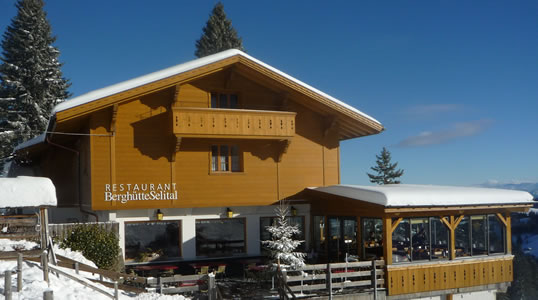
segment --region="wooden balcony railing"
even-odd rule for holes
[[[432,263],[403,264],[387,266],[387,278],[386,287],[388,290],[388,295],[396,295],[417,293],[470,287],[509,282],[513,280],[513,255],[503,255],[501,256],[490,256],[481,258],[459,259],[455,260],[439,261]]]
[[[220,138],[240,138],[263,139],[289,139],[295,135],[295,117],[296,113],[292,112],[227,109],[192,108],[177,107],[173,109],[173,131],[176,136],[181,137]]]

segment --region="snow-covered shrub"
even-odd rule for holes
[[[87,224],[74,227],[72,231],[59,245],[63,248],[71,248],[71,250],[80,251],[88,259],[94,262],[99,268],[112,269],[118,264],[118,255],[120,251],[118,237],[112,232],[110,232],[95,224]]]
[[[289,212],[289,208],[285,203],[281,203],[275,210],[276,218],[276,224],[266,227],[266,230],[271,234],[272,240],[262,241],[263,245],[270,250],[274,262],[284,267],[291,267],[293,270],[304,266],[304,261],[305,253],[295,251],[296,248],[305,241],[299,240],[294,240],[292,236],[299,234],[300,231],[297,225],[291,226],[286,218]]]

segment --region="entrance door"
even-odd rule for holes
[[[356,257],[357,253],[357,221],[355,217],[328,217],[328,237],[329,241],[328,246],[328,258],[330,262],[344,262],[347,254],[348,256],[352,255]]]

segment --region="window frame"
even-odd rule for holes
[[[241,109],[241,105],[240,96],[238,92],[230,91],[213,91],[209,93],[209,108],[216,109]],[[230,107],[231,101],[231,97],[235,95],[236,101],[236,106],[234,107]],[[226,106],[222,106],[221,103],[221,99],[222,95],[226,97]],[[213,98],[214,94],[216,97],[216,106],[213,105]]]
[[[195,219],[195,253],[196,257],[213,257],[214,256],[211,256],[205,255],[201,255],[199,254],[199,250],[197,238],[198,238],[197,230],[196,226],[198,221],[216,221],[214,222],[221,221],[219,222],[226,221],[230,221],[243,220],[243,244],[244,242],[243,250],[241,253],[233,254],[225,256],[215,256],[214,257],[219,257],[238,256],[246,255],[248,250],[248,246],[247,219],[246,217],[238,217],[236,218],[211,218]]]
[[[209,170],[210,174],[225,174],[244,173],[243,152],[238,144],[232,144],[221,143],[217,144],[211,144],[209,147]],[[227,146],[228,150],[227,157],[226,155],[227,161],[226,165],[228,170],[222,170],[222,159],[221,151],[223,146]],[[238,168],[235,172],[233,169],[234,165],[232,151],[233,148],[235,148],[237,152]],[[215,146],[217,150],[216,158],[215,165],[213,159],[213,149]],[[214,165],[217,167],[214,170]]]

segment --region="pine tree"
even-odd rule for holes
[[[300,231],[297,225],[293,226],[289,224],[286,218],[289,212],[289,208],[285,203],[281,203],[275,210],[276,218],[276,224],[266,227],[266,230],[271,234],[272,240],[262,241],[263,245],[271,251],[271,256],[277,264],[286,267],[290,267],[294,269],[304,266],[304,261],[305,253],[297,252],[294,250],[305,241],[294,240],[293,236],[300,233]]]
[[[218,2],[214,7],[210,16],[203,30],[202,36],[196,42],[196,49],[195,54],[198,58],[213,54],[230,49],[238,49],[244,51],[241,38],[237,34],[236,30],[232,26],[232,22],[227,19],[222,3]]]
[[[2,51],[0,69],[0,159],[9,156],[15,145],[39,135],[45,130],[51,111],[55,105],[65,100],[69,95],[67,90],[70,84],[63,76],[61,70],[62,65],[58,59],[60,52],[53,44],[56,39],[53,34],[44,9],[44,4],[42,0],[19,0],[16,4],[18,12],[5,32],[1,43]],[[4,160],[0,160],[0,170],[2,170]]]
[[[376,155],[376,167],[370,167],[373,171],[377,172],[377,175],[367,173],[370,179],[370,182],[380,184],[378,185],[389,184],[399,184],[400,182],[399,177],[403,176],[404,170],[400,169],[397,170],[397,163],[391,164],[391,155],[389,151],[388,151],[384,146],[380,155]]]

